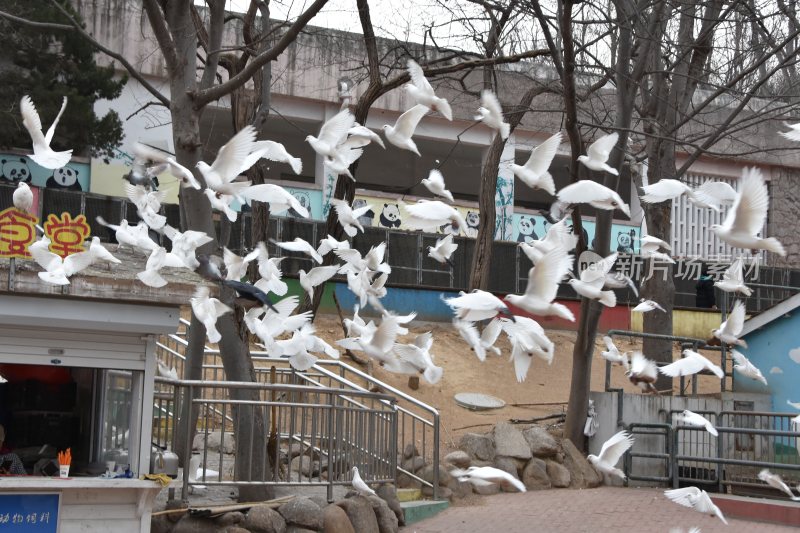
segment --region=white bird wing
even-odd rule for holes
[[[489,322],[489,323],[484,329],[480,336],[481,343],[485,346],[492,346],[497,340],[503,328],[503,322],[496,318]]]
[[[610,189],[592,180],[580,180],[561,189],[557,194],[558,199],[569,204],[586,203],[611,198],[613,197],[613,191]]]
[[[631,374],[650,377],[656,379],[658,372],[657,367],[654,362],[648,359],[639,351],[634,351],[631,356],[630,369]]]
[[[768,190],[761,171],[756,168],[745,168],[741,180],[741,185],[733,206],[722,225],[735,233],[743,233],[754,236],[762,229],[766,217],[769,204]]]
[[[741,332],[742,332],[745,319],[746,310],[743,302],[739,300],[734,305],[725,323],[724,332],[738,337]]]
[[[143,209],[147,204],[147,198],[148,194],[145,188],[140,185],[134,185],[128,182],[124,182],[124,188],[126,195],[138,208]]]
[[[359,266],[358,265],[363,259],[360,252],[358,250],[350,248],[338,248],[334,250],[334,254],[339,258],[345,261],[346,263]]]
[[[611,151],[617,143],[619,135],[615,132],[599,138],[587,148],[587,154],[591,159],[604,162],[607,161]]]
[[[723,182],[709,180],[702,184],[693,191],[695,198],[706,204],[712,205],[735,201],[736,197],[736,192],[730,184]]]
[[[685,376],[697,373],[705,369],[707,360],[701,355],[694,352],[689,351],[689,355],[670,364],[659,368],[660,372],[665,375],[672,377]]]
[[[653,184],[641,187],[645,194],[641,196],[641,200],[646,203],[657,203],[673,199],[690,190],[689,186],[675,179],[662,179]]]
[[[83,252],[75,253],[68,256],[64,259],[64,269],[65,273],[68,277],[89,267],[92,263],[92,255],[88,250]]]
[[[314,267],[306,274],[306,278],[310,283],[311,285],[315,287],[327,281],[336,274],[340,267],[337,265],[326,266]]]
[[[742,284],[744,283],[743,262],[742,257],[737,258],[723,274],[723,279],[729,281],[736,282]]]
[[[402,114],[397,120],[394,126],[395,132],[401,136],[408,138],[412,137],[417,126],[420,121],[430,110],[429,108],[420,104],[418,104],[413,107]]]
[[[28,250],[34,261],[47,271],[50,272],[60,267],[63,263],[62,258],[48,249],[50,243],[49,239],[46,241],[40,240],[28,247]]]
[[[618,349],[615,345],[612,338],[611,337],[607,335],[603,337],[603,342],[604,342],[607,349],[607,351],[611,352],[615,354],[619,354],[619,350]]]
[[[559,132],[550,137],[538,146],[533,149],[528,160],[525,164],[525,168],[540,176],[547,172],[556,154],[562,139],[562,134]]]
[[[580,275],[581,281],[598,285],[600,289],[605,282],[605,277],[610,271],[617,259],[618,253],[616,252],[594,263],[583,270]]]
[[[491,113],[495,117],[501,120],[503,115],[502,107],[496,95],[490,90],[486,89],[481,92],[481,105]]]
[[[428,180],[431,184],[440,190],[445,190],[446,187],[442,172],[437,169],[432,169],[429,173]]]
[[[43,135],[41,121],[38,113],[30,97],[26,95],[21,98],[20,109],[23,120],[23,124],[27,130],[32,140],[34,145],[47,145],[48,143]]]
[[[413,344],[422,350],[427,351],[431,349],[433,342],[433,337],[431,332],[425,332],[415,337]]]
[[[480,361],[484,361],[486,356],[485,350],[482,345],[480,340],[480,336],[474,323],[467,321],[460,320],[457,318],[453,318],[453,323],[464,341],[472,347]]]
[[[252,126],[248,125],[238,132],[224,145],[220,148],[214,161],[211,166],[219,175],[223,182],[228,183],[238,176],[244,161],[251,152],[256,136],[255,130]]]
[[[541,259],[530,269],[525,294],[545,301],[550,302],[554,299],[557,293],[559,283],[564,277],[570,269],[572,265],[572,256],[560,247],[557,247],[543,255]]]
[[[731,350],[731,355],[737,365],[747,366],[750,362],[745,356],[736,350]]]
[[[64,112],[67,105],[67,96],[63,96],[62,105],[59,112],[53,121],[50,127],[47,131],[44,138],[47,144],[49,145],[53,138],[55,129],[61,117]]]
[[[695,508],[695,503],[701,494],[701,490],[694,486],[664,491],[664,495],[673,502],[688,508]]]
[[[311,249],[316,253],[312,246],[306,241],[298,237],[293,241],[279,242],[274,243],[279,247],[288,251],[303,252],[308,253]]]
[[[425,220],[447,220],[451,219],[456,211],[454,208],[438,200],[432,201],[421,201],[415,204],[404,205],[407,212],[413,216]]]
[[[333,147],[339,145],[342,140],[346,137],[348,131],[353,125],[355,121],[355,117],[348,109],[344,109],[336,115],[324,123],[320,130],[318,140],[328,144]]]
[[[619,460],[626,451],[632,446],[634,441],[632,436],[627,431],[620,431],[607,440],[603,445],[598,456],[599,460],[611,466],[616,465]]]
[[[411,59],[409,59],[407,66],[408,72],[412,82],[417,88],[431,95],[434,95],[434,90],[426,78],[422,69],[418,63]]]
[[[383,317],[380,324],[375,331],[370,343],[376,348],[385,353],[392,349],[397,337],[399,328],[399,324],[396,318],[390,315]]]

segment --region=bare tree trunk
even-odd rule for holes
[[[500,161],[506,142],[497,134],[488,152],[483,166],[479,190],[479,224],[472,262],[472,272],[468,288],[487,290],[489,286],[491,264],[495,231],[495,224],[496,210],[495,199]]]

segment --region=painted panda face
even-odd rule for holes
[[[479,225],[479,214],[475,212],[469,211],[468,211],[466,215],[466,221],[469,226],[476,227]]]
[[[631,236],[625,233],[620,233],[618,236],[618,244],[623,247],[630,247],[632,241]]]
[[[385,204],[384,208],[382,213],[385,218],[393,222],[399,220],[400,216],[399,207],[395,204]]]
[[[53,174],[53,180],[59,185],[65,187],[69,187],[73,185],[77,182],[77,172],[72,169],[67,167],[63,167],[63,168],[55,170]]]
[[[519,232],[525,235],[530,235],[533,231],[533,226],[534,228],[533,221],[529,218],[520,218],[519,223]]]
[[[2,174],[7,180],[16,182],[29,181],[30,177],[30,171],[24,159],[20,159],[19,161],[13,161],[2,160]]]

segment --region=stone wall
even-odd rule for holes
[[[796,223],[800,218],[800,170],[782,167],[773,169],[770,187],[770,213],[768,221],[768,235],[780,239],[787,252],[786,257],[781,257],[775,254],[768,254],[768,265],[773,266],[800,268],[800,234],[797,230]]]

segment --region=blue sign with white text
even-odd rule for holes
[[[19,533],[57,533],[60,494],[56,493],[47,494],[0,493],[0,532]]]

